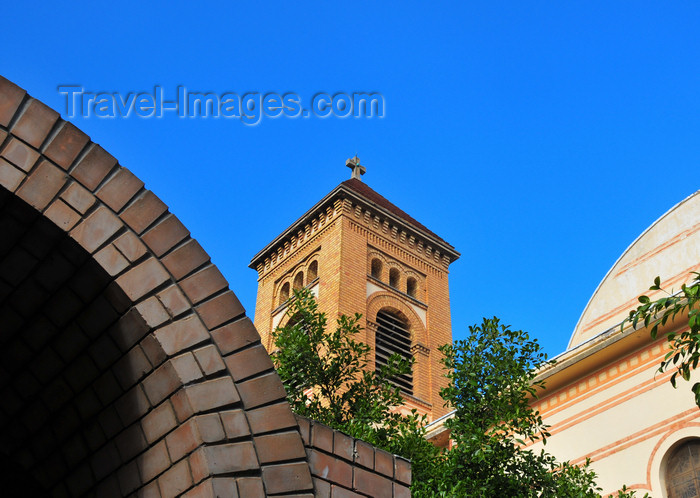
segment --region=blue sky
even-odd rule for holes
[[[698,188],[697,164],[700,157],[700,37],[697,30],[700,6],[689,2],[493,2],[445,3],[308,2],[253,4],[234,3],[134,2],[43,4],[11,2],[3,7],[3,47],[0,51],[0,73],[65,115],[67,103],[56,87],[72,83],[93,92],[152,92],[155,84],[174,95],[178,85],[201,92],[295,92],[305,100],[319,92],[380,92],[386,101],[383,119],[264,118],[254,127],[235,119],[137,118],[76,118],[71,120],[120,160],[167,203],[211,255],[252,317],[255,303],[256,273],[247,266],[253,254],[350,174],[343,161],[357,152],[368,171],[363,180],[456,247],[463,255],[450,269],[453,336],[460,339],[468,325],[492,314],[538,338],[552,356],[564,350],[578,317],[601,279],[623,251],[655,219]]]

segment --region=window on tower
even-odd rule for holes
[[[378,259],[374,258],[376,259],[372,259],[371,264],[371,276],[376,279],[381,280],[382,268],[382,262]]]
[[[398,269],[396,268],[391,268],[390,272],[389,273],[389,286],[398,289],[399,287],[400,273]]]
[[[414,298],[416,298],[417,290],[417,282],[415,278],[411,277],[407,278],[406,293],[410,296]]]
[[[296,275],[294,279],[293,285],[293,289],[295,290],[299,290],[303,288],[304,287],[304,283],[303,272],[299,271]]]
[[[307,284],[313,282],[317,277],[318,279],[318,262],[316,261],[312,261],[308,268],[307,277]]]
[[[411,335],[409,325],[407,320],[397,313],[385,310],[378,311],[376,320],[378,326],[376,334],[375,349],[376,358],[375,362],[376,370],[378,370],[383,366],[387,365],[389,357],[393,354],[397,354],[406,359],[410,360],[412,356],[410,351],[411,345]],[[392,383],[401,389],[402,392],[413,395],[412,374],[410,374],[400,375],[391,379]]]
[[[281,305],[286,302],[289,298],[290,294],[290,286],[288,282],[286,282],[282,287],[280,291],[279,298],[279,305]]]

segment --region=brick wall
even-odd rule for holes
[[[315,421],[297,416],[313,479],[315,496],[323,498],[358,498],[362,497],[385,498],[399,498],[410,497],[411,467],[407,460],[374,447],[360,440],[355,439]]]
[[[405,231],[410,229],[396,220],[390,220],[377,210],[341,196],[327,198],[303,219],[299,220],[297,232],[278,237],[253,263],[258,271],[258,291],[256,304],[255,323],[263,338],[263,343],[270,352],[273,348],[271,334],[277,325],[284,324],[284,308],[278,299],[279,289],[286,283],[291,285],[298,272],[303,271],[311,258],[320,262],[317,299],[319,310],[327,314],[329,327],[335,326],[335,320],[342,314],[348,315],[361,314],[360,326],[364,329],[358,339],[374,347],[377,312],[383,309],[397,312],[407,318],[412,336],[412,351],[415,361],[413,375],[413,396],[405,395],[405,405],[427,415],[432,421],[448,413],[438,392],[447,385],[438,347],[452,341],[448,277],[449,257]],[[372,257],[379,257],[384,264],[381,280],[369,278]],[[406,294],[406,283],[409,276],[418,282],[418,291],[414,299]],[[399,270],[399,286],[395,289],[389,285],[389,267]],[[368,294],[370,284],[379,289]]]

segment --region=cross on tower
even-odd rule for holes
[[[366,167],[361,165],[359,157],[356,154],[354,157],[346,160],[346,166],[352,169],[352,173],[351,178],[361,180],[361,175],[365,174],[366,170]]]

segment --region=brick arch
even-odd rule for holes
[[[380,261],[382,266],[380,274],[379,280],[388,282],[388,270],[389,272],[388,262],[387,258],[381,253],[375,250],[368,251],[367,268],[370,270],[367,272],[371,274],[371,268],[372,262],[375,258]]]
[[[407,284],[409,278],[413,278],[416,283],[416,292],[414,297],[420,301],[424,301],[424,287],[425,289],[424,277],[417,272],[411,269],[407,269],[405,272],[406,278],[405,280]],[[404,292],[408,293],[407,288]]]
[[[5,363],[0,372],[1,420],[5,438],[0,437],[0,454],[21,464],[49,494],[123,496],[139,491],[150,496],[263,496],[312,490],[312,484],[301,435],[279,379],[253,325],[223,276],[184,226],[142,182],[72,124],[4,78],[0,78],[0,256],[0,320]]]
[[[387,309],[398,312],[408,319],[411,327],[412,343],[426,343],[426,330],[421,319],[411,307],[406,304],[400,299],[391,293],[386,291],[380,291],[371,295],[367,304],[367,318],[368,322],[374,323],[378,312],[383,309]]]

